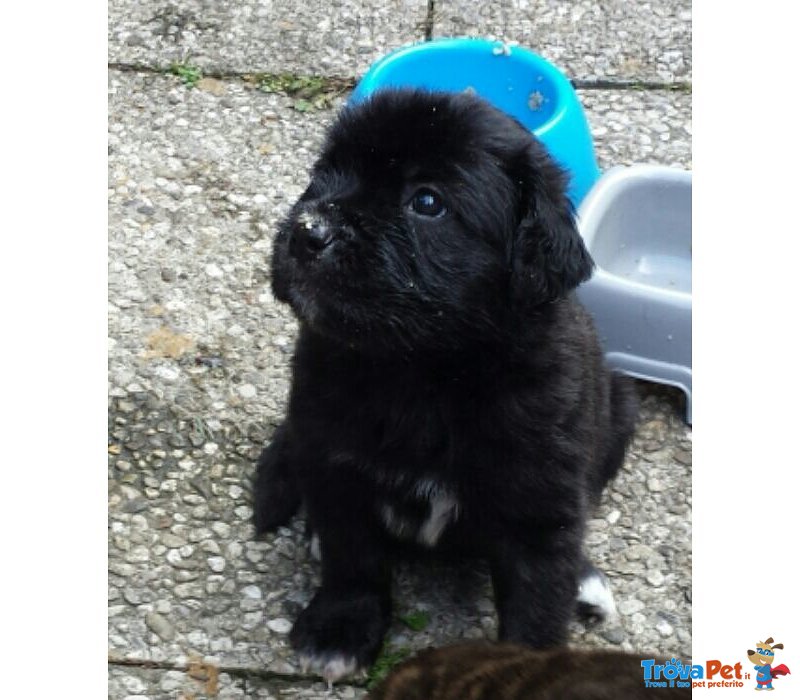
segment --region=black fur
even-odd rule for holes
[[[288,416],[259,462],[255,493],[255,523],[260,533],[287,521],[302,500],[321,539],[323,583],[314,600],[299,616],[290,636],[294,647],[330,678],[344,665],[366,665],[376,656],[390,618],[391,562],[398,546],[434,539],[437,548],[460,547],[490,560],[502,639],[543,648],[563,641],[574,606],[587,508],[621,464],[634,421],[635,399],[630,383],[607,372],[590,318],[571,291],[591,274],[592,262],[576,229],[565,191],[565,175],[524,127],[476,97],[416,91],[386,91],[358,106],[346,108],[330,131],[309,187],[280,228],[273,247],[272,280],[275,297],[290,304],[300,320]],[[435,217],[413,210],[419,191],[437,194],[447,210]],[[436,538],[422,524],[433,522],[434,501],[446,524]],[[346,663],[327,667],[332,658]]]

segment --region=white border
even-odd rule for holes
[[[799,158],[800,112],[797,97],[797,25],[783,3],[763,2],[734,10],[735,3],[694,3],[694,123],[696,127],[693,188],[694,314],[693,562],[694,662],[717,658],[731,664],[741,662],[750,673],[745,651],[769,635],[787,646],[775,659],[800,673],[800,634],[797,603],[798,503],[800,366],[800,302],[798,260],[800,234],[794,209],[800,198]],[[776,681],[777,697],[797,697],[798,680],[791,676]],[[750,680],[739,693],[753,695],[755,683]],[[734,695],[731,689],[705,690]]]
[[[3,172],[0,295],[3,328],[0,361],[3,370],[2,465],[2,521],[4,566],[2,608],[6,673],[4,695],[19,698],[60,694],[85,698],[107,698],[106,551],[106,380],[107,102],[107,21],[103,5],[92,3],[8,3],[0,9],[3,108],[0,133]]]

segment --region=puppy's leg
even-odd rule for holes
[[[577,580],[581,559],[580,538],[577,532],[565,530],[548,533],[533,532],[524,543],[520,539],[500,537],[490,558],[491,571],[499,622],[499,640],[524,644],[536,648],[553,646],[565,642],[568,623],[574,611],[578,586]]]
[[[309,505],[320,541],[322,560],[322,585],[306,609],[298,616],[290,635],[290,640],[300,657],[303,667],[321,675],[330,682],[369,666],[377,656],[390,621],[391,611],[391,571],[381,536],[366,514],[365,504],[356,502],[348,490],[326,487],[324,500],[315,501],[312,495]]]
[[[288,522],[298,509],[301,499],[297,481],[288,456],[288,440],[286,426],[282,425],[276,430],[271,442],[262,452],[258,461],[254,487],[254,523],[257,536],[270,531]]]

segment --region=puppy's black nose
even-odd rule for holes
[[[310,250],[315,252],[320,251],[328,246],[333,241],[333,236],[330,230],[327,226],[321,226],[315,225],[310,228],[302,227],[300,235],[300,243]]]
[[[293,229],[290,244],[290,252],[295,256],[302,259],[312,258],[319,254],[333,242],[334,236],[331,227],[317,222],[313,222],[305,219],[298,222]]]

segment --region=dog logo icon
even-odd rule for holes
[[[782,664],[773,667],[772,664],[774,660],[775,649],[784,649],[783,643],[774,643],[772,636],[762,642],[758,642],[756,650],[747,649],[747,657],[750,662],[754,664],[757,675],[756,679],[757,683],[756,690],[774,690],[772,683],[777,677],[790,674],[790,670],[786,665]]]

